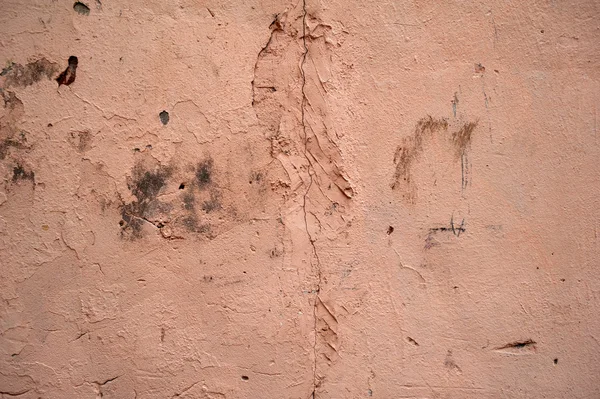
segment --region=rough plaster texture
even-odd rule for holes
[[[596,1],[312,1],[126,1],[0,0],[0,86],[4,104],[0,112],[0,398],[600,398],[599,145],[597,118],[600,96],[600,4]]]

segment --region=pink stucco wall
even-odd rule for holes
[[[449,398],[600,398],[600,275],[599,271],[600,151],[597,122],[600,95],[600,3],[596,1],[311,1],[90,0],[84,4],[60,0],[1,0],[0,5],[0,90],[4,100],[0,112],[0,398]]]

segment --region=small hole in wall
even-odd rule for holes
[[[244,375],[240,377],[242,378],[241,379],[245,381],[249,380],[249,377]]]
[[[553,361],[554,364],[556,365],[558,362],[558,358],[555,358]]]
[[[90,8],[85,4],[81,2],[75,2],[73,6],[73,9],[78,13],[82,15],[89,15],[90,11]]]
[[[122,220],[120,222],[119,220],[119,225],[122,226],[126,223]]]
[[[163,125],[167,125],[170,119],[169,114],[166,110],[164,110],[160,112],[159,115],[160,120]]]
[[[186,184],[182,183],[179,185],[179,189],[181,190],[185,189],[185,185]]]
[[[387,230],[387,235],[391,235],[394,231],[394,227],[393,226],[389,226]]]

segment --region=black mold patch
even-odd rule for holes
[[[34,182],[34,172],[32,171],[27,172],[21,165],[18,165],[13,168],[13,173],[12,182],[16,182],[20,180],[29,180],[33,182]]]
[[[160,169],[157,171],[145,171],[141,173],[137,171],[138,176],[134,182],[132,192],[140,201],[143,201],[155,198],[163,186],[166,186],[166,180],[170,175],[170,169]]]
[[[2,70],[1,76],[6,76],[6,81],[3,88],[7,88],[12,86],[25,87],[32,85],[46,77],[47,79],[51,79],[57,71],[58,67],[56,63],[51,62],[44,58],[39,59],[24,65],[12,63]]]
[[[208,200],[203,202],[202,206],[202,210],[206,212],[207,213],[220,209],[221,207],[219,196],[217,193],[211,192],[210,199]]]
[[[185,217],[182,221],[183,225],[190,231],[192,232],[196,232],[198,228],[198,222],[196,217],[192,215]]]
[[[191,211],[195,210],[195,198],[193,193],[189,192],[188,192],[183,195],[183,199],[184,209]]]
[[[128,185],[130,190],[137,200],[128,204],[124,204],[121,208],[121,215],[122,219],[125,223],[122,224],[122,234],[129,233],[132,238],[140,238],[142,235],[142,229],[144,222],[151,223],[160,228],[158,225],[149,220],[154,212],[154,210],[163,211],[168,211],[169,206],[166,204],[162,204],[157,201],[157,197],[161,190],[166,184],[168,178],[171,174],[171,169],[166,167],[161,167],[153,171],[145,170],[138,166],[134,169],[133,174],[134,178],[132,183]]]
[[[203,161],[202,161],[197,164],[196,172],[195,177],[196,175],[196,182],[199,188],[201,189],[205,187],[212,182],[212,176],[213,162],[212,158],[209,158]]]
[[[81,2],[75,2],[73,6],[73,9],[78,13],[82,15],[89,15],[90,11],[90,8],[85,4]]]
[[[196,216],[195,215],[186,216],[182,221],[183,226],[189,231],[191,232],[205,234],[210,238],[212,237],[211,233],[211,229],[210,225],[206,224],[200,224]]]
[[[26,139],[24,133],[22,133],[19,139],[9,138],[3,139],[5,140],[0,141],[0,160],[4,160],[9,152],[10,148],[15,148],[20,149],[27,148],[26,143],[25,145]]]
[[[167,125],[170,119],[169,113],[167,111],[163,110],[163,111],[159,113],[159,118],[161,122],[163,125]]]

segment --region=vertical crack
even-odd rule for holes
[[[317,278],[317,285],[314,291],[315,295],[313,309],[313,327],[314,331],[313,350],[314,363],[313,364],[313,387],[311,395],[312,399],[316,399],[316,390],[318,385],[317,366],[317,342],[318,338],[317,323],[317,303],[319,296],[322,282],[321,265],[313,237],[311,236],[308,224],[306,207],[309,192],[313,184],[313,176],[314,170],[308,154],[308,138],[306,118],[306,105],[308,101],[305,90],[306,82],[306,74],[304,69],[308,55],[308,47],[306,37],[306,21],[307,15],[306,4],[306,0],[302,0],[302,38],[304,50],[302,56],[300,68],[302,80],[301,90],[302,94],[301,111],[301,121],[304,139],[304,156],[306,159],[309,178],[309,183],[303,197],[303,208],[306,233],[312,248],[313,255],[316,260]]]

